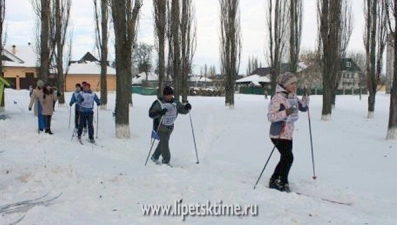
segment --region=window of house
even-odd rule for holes
[[[351,66],[351,62],[346,62],[346,67],[350,68]]]

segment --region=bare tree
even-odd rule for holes
[[[197,44],[196,39],[196,30],[197,26],[195,18],[195,12],[192,0],[182,0],[182,6],[181,19],[180,23],[181,41],[181,93],[183,102],[187,102],[188,88],[188,84],[187,82],[189,73],[191,73],[192,69],[192,63],[193,57],[195,53]]]
[[[153,0],[154,15],[155,21],[155,31],[156,39],[157,43],[156,44],[158,56],[158,64],[159,78],[159,82],[158,87],[159,87],[157,95],[160,97],[165,86],[165,61],[166,35],[167,21],[166,17],[167,13],[167,1],[165,0]]]
[[[339,73],[340,59],[340,48],[341,28],[340,30],[341,20],[342,0],[318,0],[318,19],[320,24],[319,29],[319,46],[321,54],[321,60],[323,88],[323,95],[322,120],[331,120],[332,104],[332,97],[334,93],[334,88],[338,73]]]
[[[94,12],[96,27],[96,44],[100,58],[101,69],[100,82],[101,104],[100,108],[106,111],[107,107],[107,77],[108,55],[108,33],[109,11],[109,0],[100,0],[100,12],[99,12],[97,0],[93,0],[94,6]]]
[[[51,0],[31,0],[32,5],[37,16],[39,21],[39,28],[38,32],[40,33],[38,42],[40,42],[38,51],[40,56],[40,65],[38,77],[40,79],[47,81],[51,62],[51,54],[52,50],[50,46],[51,45],[50,41],[51,27],[51,13],[52,15],[51,9],[53,4]]]
[[[365,32],[364,41],[367,57],[366,66],[367,80],[367,84],[369,93],[368,100],[368,118],[373,118],[375,109],[375,98],[377,90],[377,85],[379,81],[381,71],[383,64],[383,53],[386,45],[387,29],[386,12],[386,8],[385,1],[371,0],[364,0],[365,24]]]
[[[298,80],[298,87],[303,88],[303,87],[307,87],[310,89],[317,89],[321,87],[322,85],[322,81],[320,61],[320,55],[318,51],[306,50],[300,54],[300,57],[302,61],[307,67],[300,75],[299,79]]]
[[[5,14],[5,8],[6,10],[5,4],[5,0],[0,0],[0,51],[2,54],[4,46],[3,41],[4,24]],[[4,109],[4,89],[3,92],[1,95],[2,96],[0,100],[1,104],[0,105],[0,111],[4,111],[1,109]],[[3,71],[2,59],[0,62],[0,71]]]
[[[271,69],[271,88],[273,93],[276,86],[276,81],[277,77],[280,73],[281,69],[281,61],[285,54],[285,49],[287,34],[287,29],[284,28],[287,26],[288,19],[287,6],[287,0],[269,0],[268,3],[267,30],[268,28],[268,48],[266,54],[268,54],[268,63]]]
[[[225,105],[230,108],[234,108],[234,93],[235,79],[238,74],[240,64],[241,54],[241,47],[242,45],[241,40],[240,19],[239,0],[219,0],[220,6],[220,20],[221,24],[220,31],[221,29],[220,42],[221,70],[221,74],[225,76]]]
[[[248,61],[248,65],[246,70],[246,74],[247,76],[251,74],[254,70],[260,67],[259,65],[259,61],[257,57],[249,56]]]
[[[345,58],[347,46],[348,46],[352,32],[353,23],[351,17],[352,13],[351,12],[351,5],[348,4],[347,0],[342,0],[341,5],[342,3],[341,10],[340,20],[339,35],[340,35],[339,40],[339,44],[338,48],[339,52],[339,62],[342,62],[342,59]],[[335,69],[336,74],[335,77],[336,77],[333,88],[332,98],[331,102],[332,108],[335,108],[336,100],[336,91],[338,87],[342,77],[342,73],[340,71],[341,65],[340,63],[335,65],[337,66]]]
[[[152,68],[152,56],[153,46],[145,43],[141,43],[134,49],[133,56],[133,61],[135,65],[138,69],[140,73],[143,72],[145,72],[146,76],[146,82],[148,78],[148,73]]]
[[[129,119],[129,104],[131,97],[131,85],[132,81],[131,68],[132,47],[136,40],[136,36],[139,12],[142,5],[141,0],[130,1],[132,0],[112,0],[112,15],[114,23],[115,41],[116,65],[117,78],[116,79],[116,115],[115,119],[116,127],[116,138],[130,138]]]
[[[386,0],[387,8],[387,18],[389,30],[393,38],[394,52],[394,58],[393,65],[394,63],[393,77],[392,90],[391,88],[390,99],[389,116],[388,125],[386,139],[389,140],[397,140],[397,68],[397,49],[394,44],[397,43],[397,22],[396,24],[397,18],[397,0]],[[395,24],[393,29],[392,24]]]
[[[175,98],[179,100],[181,93],[182,86],[181,67],[181,46],[180,23],[180,17],[181,13],[180,6],[180,1],[178,0],[172,0],[171,3],[171,9],[170,14],[171,21],[170,27],[171,25],[171,31],[172,37],[171,35],[172,51],[172,72],[173,76],[174,92]]]
[[[52,33],[51,43],[52,43],[51,49],[53,49],[51,58],[54,60],[50,60],[56,64],[52,68],[56,68],[57,85],[57,89],[59,93],[64,93],[65,89],[64,62],[64,48],[66,40],[69,21],[70,16],[71,0],[54,0],[52,15],[51,24],[53,24],[53,28],[51,29]],[[65,104],[65,98],[63,94],[58,98],[60,104]]]
[[[299,60],[302,30],[303,4],[303,0],[290,0],[289,13],[289,56],[290,68],[291,72],[296,73],[297,69],[298,60]]]

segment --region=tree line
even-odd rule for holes
[[[331,119],[332,110],[336,103],[335,91],[340,79],[340,61],[347,55],[346,50],[354,26],[351,20],[351,7],[349,0],[317,0],[317,18],[318,24],[317,47],[313,55],[301,54],[302,17],[304,12],[303,7],[303,0],[266,0],[266,20],[267,34],[264,38],[266,44],[265,58],[271,69],[271,87],[274,92],[277,77],[281,71],[281,61],[288,61],[291,66],[291,72],[296,72],[298,62],[316,58],[321,77],[316,78],[317,82],[322,82],[323,96],[321,119],[326,121]],[[96,34],[96,43],[101,65],[101,91],[102,109],[106,108],[107,99],[106,78],[109,32],[109,24],[112,22],[115,40],[115,66],[117,74],[116,111],[116,136],[120,138],[130,138],[129,125],[129,107],[132,103],[131,92],[132,65],[134,60],[133,54],[140,51],[137,36],[140,12],[143,0],[93,0]],[[195,7],[192,0],[152,0],[155,32],[156,67],[159,73],[158,96],[165,85],[173,85],[175,97],[183,101],[187,101],[188,93],[187,79],[192,70],[192,63],[197,43]],[[68,24],[72,0],[30,0],[38,18],[37,37],[37,51],[39,55],[39,79],[47,80],[50,71],[56,71],[59,91],[64,92],[64,80],[67,75],[67,65],[72,51],[71,47],[65,51],[65,45],[72,46],[72,32],[68,30]],[[396,39],[397,0],[364,0],[365,28],[363,39],[365,50],[364,71],[366,78],[368,93],[368,118],[372,118],[375,110],[375,98],[382,68],[382,58],[386,43],[387,34],[390,33],[394,43]],[[225,107],[234,108],[234,95],[235,79],[239,72],[242,48],[239,0],[219,0],[219,37],[220,73],[224,75]],[[387,139],[397,139],[397,91],[394,87],[391,92],[390,113]],[[0,0],[0,38],[4,36],[3,26],[5,11],[5,0]],[[139,68],[147,72],[152,65],[144,58]],[[258,62],[249,58],[247,73],[257,66]],[[393,86],[396,87],[397,70],[394,70]],[[211,67],[208,73],[213,73],[215,69]],[[4,40],[0,39],[2,49]],[[61,98],[60,103],[65,101]]]

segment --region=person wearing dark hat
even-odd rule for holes
[[[97,95],[91,91],[90,84],[86,82],[83,86],[83,91],[79,93],[77,97],[77,101],[79,104],[79,123],[77,135],[80,142],[81,140],[81,136],[83,131],[83,127],[85,123],[88,127],[88,130],[89,140],[91,143],[95,143],[94,136],[93,117],[94,111],[93,113],[94,103],[96,103],[98,107],[100,105],[100,101]]]
[[[153,119],[153,132],[157,133],[159,140],[159,142],[155,151],[151,157],[151,160],[156,163],[160,163],[158,160],[161,154],[162,158],[161,163],[165,164],[169,165],[171,157],[169,146],[169,142],[170,136],[174,128],[174,123],[179,113],[186,114],[190,111],[192,107],[190,103],[186,103],[182,104],[176,99],[174,99],[173,93],[173,89],[167,85],[163,90],[163,96],[154,101],[151,106],[149,110],[149,117]]]
[[[302,100],[298,98],[296,93],[297,87],[297,77],[292,73],[288,72],[283,74],[279,75],[277,82],[275,93],[270,102],[267,115],[270,123],[271,121],[270,132],[270,139],[280,153],[280,159],[269,181],[269,188],[276,189],[280,191],[290,192],[290,189],[288,179],[289,172],[293,162],[293,155],[292,151],[293,145],[293,141],[294,122],[299,119],[298,110],[304,112],[308,110],[309,97],[307,95],[305,89]]]

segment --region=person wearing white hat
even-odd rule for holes
[[[288,177],[293,161],[293,152],[292,154],[293,140],[294,122],[299,119],[298,110],[303,112],[308,110],[309,97],[306,94],[306,90],[304,90],[304,94],[302,100],[298,98],[296,93],[297,87],[297,77],[292,73],[288,72],[283,74],[279,75],[277,82],[275,93],[270,102],[267,115],[270,123],[271,121],[270,132],[270,139],[280,153],[280,160],[275,169],[269,181],[269,188],[276,189],[280,191],[290,192]]]

